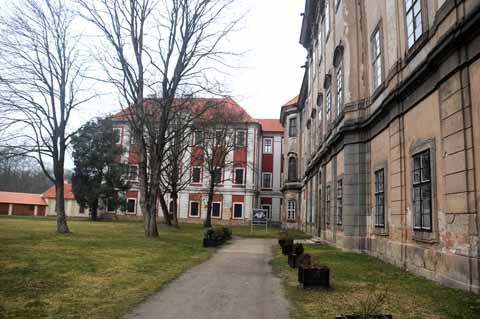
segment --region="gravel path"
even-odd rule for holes
[[[205,263],[191,269],[124,317],[124,319],[214,319],[218,318],[253,319],[285,319],[289,318],[288,311],[288,303],[284,296],[279,279],[273,275],[269,262],[271,258],[271,246],[276,243],[272,240],[260,239],[237,239],[218,250],[217,254]]]

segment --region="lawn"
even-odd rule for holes
[[[160,238],[156,240],[146,240],[143,236],[143,224],[138,222],[127,223],[70,221],[71,235],[59,235],[55,233],[55,221],[50,219],[0,217],[0,318],[115,318],[124,313],[189,268],[209,258],[215,250],[203,248],[201,242],[203,231],[201,226],[183,225],[180,230],[160,228]]]
[[[265,226],[255,226],[252,233],[250,226],[228,226],[232,229],[234,237],[235,236],[251,238],[278,238],[282,229],[279,227],[268,227],[268,231],[266,231]],[[312,237],[307,234],[298,230],[289,230],[289,234],[292,238],[299,239],[305,239]]]
[[[396,267],[366,255],[343,252],[332,247],[324,245],[305,245],[305,251],[313,256],[315,260],[330,267],[331,275],[331,290],[305,291],[299,288],[297,282],[297,271],[289,268],[286,257],[282,256],[279,248],[274,248],[275,257],[272,262],[274,270],[281,278],[287,294],[293,305],[292,318],[312,319],[323,318],[335,318],[336,315],[356,313],[361,305],[383,294],[386,298],[383,304],[384,313],[392,314],[394,318],[443,318],[447,319],[460,318],[480,318],[480,296],[442,286],[436,283],[403,271]]]

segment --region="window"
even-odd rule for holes
[[[131,131],[130,134],[130,144],[133,145],[137,144],[137,141],[135,136],[135,132]]]
[[[326,116],[327,126],[331,121],[331,106],[332,108],[331,93],[330,88],[328,88],[326,94]]]
[[[215,133],[215,144],[218,145],[223,145],[224,143],[224,132],[221,130],[217,130]]]
[[[289,123],[289,137],[296,137],[297,135],[297,119],[295,118],[290,118]]]
[[[338,225],[342,225],[343,221],[343,183],[341,179],[337,181],[337,212],[336,221]]]
[[[113,128],[114,136],[115,134],[114,140],[115,138],[115,144],[122,144],[122,129],[120,128]]]
[[[236,133],[236,146],[239,147],[244,147],[246,144],[246,131],[244,130],[237,130]]]
[[[191,201],[190,204],[190,217],[200,217],[200,203],[195,201]]]
[[[241,203],[234,203],[233,206],[234,214],[233,218],[234,218],[238,219],[243,217],[243,204]]]
[[[266,211],[267,219],[272,219],[271,209],[271,205],[262,205],[261,208]]]
[[[212,204],[212,208],[211,217],[214,218],[221,218],[221,203],[219,202],[213,202]]]
[[[430,150],[426,150],[413,156],[413,202],[414,224],[414,229],[431,231],[432,227],[432,217],[431,174],[430,154]]]
[[[195,146],[198,146],[202,144],[202,131],[199,130],[195,130],[193,134],[193,141]]]
[[[112,198],[108,198],[110,199],[107,199],[107,210],[108,212],[112,212],[116,210],[115,206],[115,202]]]
[[[325,16],[324,20],[325,26],[325,36],[327,40],[329,35],[330,29],[330,25],[329,4],[329,0],[326,0],[325,3]]]
[[[325,212],[326,224],[330,224],[330,186],[328,186],[326,187],[325,202]]]
[[[218,168],[216,169],[215,169],[212,176],[214,184],[221,184],[222,182],[222,169]]]
[[[128,180],[133,181],[137,181],[138,179],[138,166],[136,165],[129,165],[128,176]]]
[[[421,7],[422,5],[421,0],[405,0],[406,17],[407,33],[407,40],[408,48],[411,48],[414,44],[420,37],[422,33],[422,11]]]
[[[193,167],[192,170],[192,183],[196,184],[201,183],[202,177],[202,168],[200,167]]]
[[[294,200],[290,200],[288,201],[287,212],[287,219],[290,221],[295,221],[296,219],[296,201]]]
[[[245,172],[244,168],[236,168],[235,171],[235,178],[234,180],[236,185],[244,185],[244,172]]]
[[[382,72],[381,49],[380,28],[377,28],[375,32],[373,34],[371,39],[372,51],[373,80],[374,88],[375,88],[379,87],[382,81]]]
[[[344,84],[343,77],[343,68],[341,63],[337,68],[336,75],[336,95],[337,111],[336,115],[339,116],[343,108],[344,101],[343,100],[344,95],[343,92],[344,91],[343,84]]]
[[[263,173],[262,176],[262,188],[269,189],[273,188],[272,187],[272,173]]]
[[[322,60],[323,52],[323,46],[322,31],[320,27],[318,30],[318,39],[317,43],[318,49],[318,65],[320,65]]]
[[[135,214],[136,212],[136,199],[127,199],[127,213],[131,214]]]
[[[296,181],[297,179],[297,161],[295,157],[291,157],[289,158],[288,169],[288,180],[291,181]]]
[[[341,0],[336,0],[336,9],[338,12],[339,5],[340,7]]]
[[[263,153],[270,154],[273,152],[273,142],[271,138],[264,138],[263,141]]]
[[[384,173],[384,169],[381,169],[375,172],[375,227],[385,227],[385,201],[384,178],[385,180]]]

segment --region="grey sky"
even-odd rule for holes
[[[254,118],[278,118],[281,106],[299,93],[300,87],[304,69],[300,68],[305,62],[306,52],[298,42],[301,24],[301,18],[300,14],[303,10],[304,0],[238,0],[238,8],[244,12],[248,12],[242,24],[242,28],[230,36],[230,44],[232,51],[245,53],[240,62],[240,68],[231,69],[227,85],[236,101],[248,111]],[[102,92],[107,93],[95,102],[83,107],[81,112],[77,113],[74,126],[79,124],[93,117],[119,111],[117,93],[112,87],[111,92]]]

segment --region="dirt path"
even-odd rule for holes
[[[247,319],[285,319],[289,318],[288,311],[288,303],[284,296],[279,279],[273,275],[269,262],[271,258],[270,247],[275,243],[271,240],[259,239],[238,239],[220,249],[217,254],[208,261],[190,270],[144,303],[125,316],[124,319],[208,319],[224,318]]]

